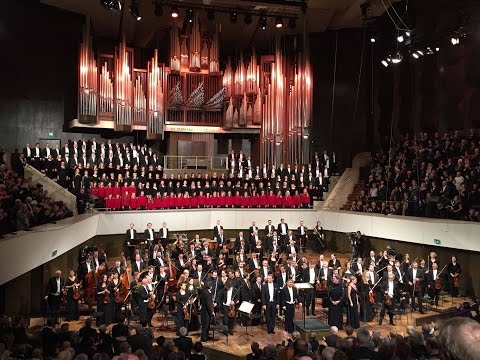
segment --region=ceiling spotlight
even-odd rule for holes
[[[110,11],[115,12],[122,10],[121,9],[121,1],[119,0],[101,0],[100,2],[103,7]]]
[[[238,15],[236,11],[234,11],[230,13],[230,20],[232,23],[236,23],[237,21],[237,19]]]
[[[411,36],[411,32],[410,31],[406,31],[405,34],[408,38],[409,37]]]
[[[381,62],[384,67],[388,67],[389,64],[388,63],[386,60],[382,60]]]
[[[275,135],[275,143],[277,146],[281,145],[282,141],[283,141],[282,137],[283,136],[279,133]]]
[[[393,64],[397,64],[401,62],[403,58],[403,55],[399,52],[398,52],[392,57],[391,61]]]
[[[419,50],[417,50],[417,54],[421,56],[425,55],[424,54],[423,51]]]
[[[404,36],[403,35],[399,35],[398,37],[397,35],[397,40],[400,44],[401,43],[404,41]]]
[[[244,22],[245,24],[250,25],[252,22],[252,15],[250,13],[246,13],[244,17]]]
[[[155,6],[154,9],[154,14],[158,17],[164,16],[163,15],[163,8],[161,3],[157,2],[153,5]]]
[[[292,29],[296,28],[296,19],[294,18],[289,18],[288,22],[288,26],[291,30]]]
[[[209,21],[213,21],[215,19],[215,15],[214,10],[210,9],[208,9],[207,12],[207,18]]]
[[[130,5],[129,10],[132,15],[137,21],[141,20],[141,18],[139,6],[139,1],[137,0],[132,0]]]
[[[434,54],[434,51],[429,47],[427,47],[426,53],[428,54],[426,55],[430,55]]]
[[[437,52],[441,49],[437,46],[435,49],[436,52],[437,50]]]
[[[372,43],[375,43],[376,41],[376,39],[373,35],[370,39],[371,44]]]
[[[193,9],[188,9],[187,12],[187,18],[189,23],[192,23],[193,21]]]
[[[415,52],[411,55],[416,59],[420,58],[419,57],[419,55]]]
[[[283,19],[281,17],[277,17],[275,23],[276,28],[282,28],[283,26]]]
[[[178,18],[179,14],[178,9],[176,6],[172,6],[171,11],[171,17],[174,18]]]
[[[451,40],[452,45],[458,45],[459,43],[460,42],[458,37],[452,37]]]
[[[265,30],[267,25],[267,17],[263,15],[262,15],[259,20],[259,28],[260,26],[262,30]]]

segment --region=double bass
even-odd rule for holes
[[[115,301],[117,303],[119,303],[126,302],[128,295],[130,292],[131,280],[129,272],[132,269],[128,269],[128,267],[124,253],[122,252],[121,256],[123,261],[125,265],[125,271],[121,274],[119,279],[121,284],[122,284],[122,289],[116,292]]]

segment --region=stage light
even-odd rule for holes
[[[437,50],[437,52],[441,49],[437,46],[435,49],[436,52]]]
[[[141,20],[141,18],[139,6],[139,1],[137,0],[132,0],[131,3],[129,10],[132,15],[137,21]]]
[[[276,20],[275,24],[276,28],[282,28],[283,26],[283,19],[281,17],[277,17]]]
[[[405,34],[408,38],[409,37],[411,36],[411,32],[410,31],[406,31]]]
[[[110,11],[115,12],[120,11],[121,9],[121,1],[119,0],[101,0],[100,3],[103,7]]]
[[[232,23],[236,23],[237,21],[237,19],[238,15],[236,11],[234,11],[230,13],[230,20]]]
[[[289,18],[288,22],[288,26],[291,30],[292,29],[296,28],[296,19],[294,18]]]
[[[417,54],[418,54],[422,56],[424,55],[423,51],[419,50],[418,49]]]
[[[189,23],[192,23],[193,21],[193,9],[188,9],[187,12],[187,18]]]
[[[259,28],[260,26],[262,30],[265,30],[267,25],[267,17],[262,15],[259,20]]]
[[[155,5],[154,10],[154,14],[158,17],[164,16],[163,15],[163,5],[162,7],[161,3],[156,2]]]
[[[252,15],[250,13],[246,13],[244,17],[244,22],[245,24],[250,25],[252,22]]]
[[[388,67],[389,64],[388,63],[386,60],[382,60],[381,62],[384,67]]]
[[[376,41],[376,39],[373,35],[370,39],[371,44],[372,43],[375,43]]]
[[[416,59],[420,58],[419,57],[419,55],[415,52],[411,55]]]
[[[458,37],[452,37],[451,40],[452,45],[458,45],[459,43],[460,42]]]
[[[398,52],[391,58],[391,62],[394,64],[397,64],[401,62],[403,58],[403,55],[399,52]]]
[[[207,18],[209,21],[213,21],[215,18],[215,14],[213,10],[211,9],[210,8],[207,12]]]
[[[404,41],[404,36],[403,35],[399,35],[398,37],[397,35],[397,40],[400,44],[401,43]]]
[[[174,18],[178,18],[179,14],[178,9],[176,6],[172,6],[171,11],[171,17]]]
[[[427,47],[426,53],[428,54],[426,55],[430,55],[434,54],[434,51],[429,47]]]

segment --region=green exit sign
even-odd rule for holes
[[[437,239],[434,239],[434,243],[437,245],[440,245],[441,244],[441,240]]]
[[[54,135],[55,134],[51,131],[49,131],[48,134],[49,137],[53,137]]]

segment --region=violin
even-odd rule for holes
[[[236,315],[236,308],[235,304],[231,305],[229,307],[228,315],[230,318],[234,318]]]
[[[104,296],[103,303],[106,304],[110,303],[110,292],[107,290],[108,284],[104,291]]]
[[[370,304],[374,304],[375,302],[375,293],[373,291],[375,287],[379,284],[382,279],[382,277],[380,277],[376,284],[375,283],[371,290],[370,288],[370,290],[368,296],[369,296],[368,300]],[[389,296],[388,293],[387,296]]]
[[[80,286],[78,285],[74,282],[74,284],[72,286],[72,298],[75,300],[79,300],[81,296],[80,291]]]
[[[385,305],[387,306],[391,306],[392,304],[392,299],[388,293],[385,296]]]
[[[322,280],[318,282],[315,285],[316,291],[325,291],[327,288],[327,282],[326,280]]]

